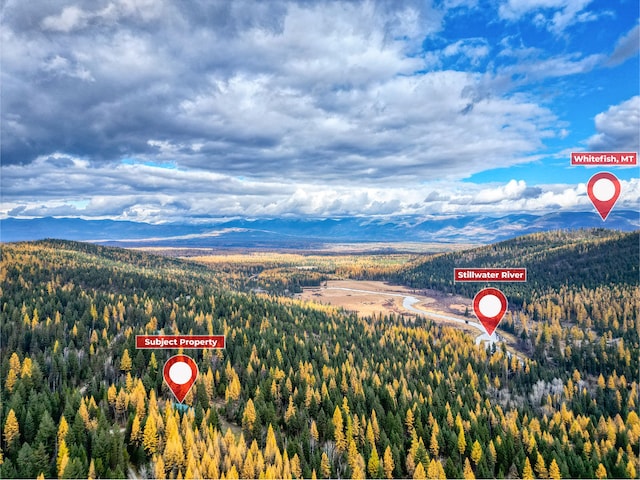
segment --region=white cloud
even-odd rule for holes
[[[480,61],[488,55],[490,51],[488,43],[485,39],[479,38],[473,38],[471,39],[466,39],[460,40],[449,45],[443,49],[442,54],[446,56],[464,55],[469,59],[472,65],[478,65]]]
[[[595,127],[598,132],[587,140],[587,144],[590,149],[596,151],[617,151],[638,152],[640,149],[640,96],[635,96],[620,104],[611,106],[607,111],[599,113],[595,118]]]
[[[620,38],[616,44],[615,48],[608,60],[607,66],[616,66],[637,55],[640,48],[640,25],[636,25],[628,32]]]
[[[192,218],[210,215],[388,215],[519,208],[530,211],[555,203],[571,205],[572,192],[540,191],[520,180],[489,187],[459,182],[489,168],[506,168],[538,160],[548,138],[566,137],[568,125],[559,121],[555,107],[534,90],[549,78],[583,74],[601,65],[605,57],[516,45],[517,35],[504,40],[501,58],[491,59],[491,39],[450,37],[442,30],[452,19],[463,21],[479,3],[474,0],[400,0],[311,2],[279,1],[192,2],[189,8],[173,0],[103,0],[54,3],[12,2],[3,30],[2,187],[4,211],[55,212],[148,220]],[[587,21],[589,2],[564,0],[511,0],[500,5],[500,13],[513,32],[512,20],[539,16],[546,28],[564,30],[573,22]],[[599,133],[591,142],[611,142],[622,135],[611,110],[596,122]],[[450,183],[434,191],[436,179]],[[625,36],[616,51],[627,52]]]
[[[96,167],[81,159],[58,156],[39,159],[27,167],[7,166],[3,172],[3,203],[0,209],[0,216],[10,215],[24,217],[54,215],[81,216],[88,218],[112,218],[155,223],[169,221],[188,222],[203,218],[241,216],[245,217],[306,216],[312,217],[425,215],[494,214],[517,212],[542,213],[563,210],[591,210],[591,204],[586,194],[586,184],[529,186],[525,181],[513,179],[506,183],[478,184],[454,181],[433,181],[384,186],[350,185],[328,186],[322,182],[308,182],[292,184],[285,179],[248,180],[199,170],[182,171],[141,164],[121,164],[115,168],[104,166]],[[635,208],[640,200],[640,180],[622,181],[622,193],[618,203],[619,208]],[[40,192],[38,198],[33,198],[32,191]]]
[[[566,28],[576,23],[582,23],[596,20],[599,16],[595,13],[586,9],[592,2],[592,0],[508,0],[501,4],[498,10],[500,18],[510,21],[518,21],[523,17],[529,15],[533,15],[533,22],[539,26],[547,29],[551,32],[557,35],[561,35]]]
[[[144,21],[148,21],[159,18],[163,11],[163,0],[118,0],[115,2],[110,2],[102,9],[93,11],[85,10],[75,5],[65,7],[57,14],[47,16],[41,21],[41,25],[44,30],[67,33],[85,28],[93,23],[102,23],[113,24],[128,17],[138,18]]]

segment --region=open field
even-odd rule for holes
[[[477,335],[482,329],[473,313],[472,300],[467,298],[448,294],[432,290],[417,290],[402,286],[388,284],[380,281],[331,280],[319,287],[305,288],[302,294],[296,296],[303,300],[327,304],[349,311],[355,312],[362,316],[372,316],[378,314],[387,315],[392,314],[408,316],[423,315],[441,325],[448,325],[464,331],[479,339],[487,335]],[[500,331],[500,337],[506,341],[511,352],[516,352],[513,346],[517,343],[517,339],[510,334]]]
[[[471,300],[430,290],[417,290],[402,286],[392,285],[379,281],[341,280],[329,280],[323,286],[306,288],[299,297],[304,300],[310,300],[322,303],[326,303],[365,315],[370,315],[375,313],[413,315],[417,313],[403,305],[403,298],[408,296],[417,299],[419,303],[414,303],[413,307],[422,310],[455,315],[463,317],[466,308],[471,309]]]

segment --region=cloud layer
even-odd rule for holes
[[[631,57],[629,45],[638,26],[620,34],[601,52],[547,50],[524,44],[522,38],[510,34],[523,19],[554,37],[609,13],[591,8],[590,0],[507,0],[492,6],[494,18],[504,29],[500,43],[478,31],[463,36],[451,34],[454,22],[484,14],[487,6],[475,1],[233,1],[117,0],[62,2],[8,0],[3,8],[2,52],[2,215],[92,215],[145,220],[189,216],[302,214],[306,215],[387,214],[440,209],[475,208],[502,202],[531,210],[541,206],[534,202],[549,194],[543,205],[562,204],[551,187],[525,186],[522,180],[487,191],[475,185],[467,196],[460,181],[489,168],[505,168],[539,161],[549,141],[567,136],[566,120],[534,90],[550,80],[584,74],[606,65],[619,65]],[[638,96],[600,112],[588,144],[594,148],[637,148]],[[425,202],[425,184],[451,187],[446,202]],[[635,111],[635,123],[626,122]]]

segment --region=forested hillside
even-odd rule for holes
[[[390,279],[396,282],[416,288],[431,288],[473,297],[477,288],[477,283],[453,283],[453,268],[471,267],[476,268],[496,268],[518,267],[527,268],[528,278],[526,283],[505,283],[500,287],[509,298],[510,302],[518,305],[527,300],[536,292],[559,289],[564,286],[592,288],[616,284],[637,285],[640,273],[638,260],[640,245],[640,232],[622,232],[600,229],[557,231],[531,234],[502,242],[461,252],[455,252],[432,256],[394,275]]]
[[[2,362],[0,366],[2,443],[0,477],[99,478],[133,476],[144,478],[307,478],[311,477],[516,478],[637,478],[640,420],[638,416],[638,287],[618,276],[594,285],[541,289],[502,323],[520,336],[528,354],[519,359],[501,349],[485,350],[460,330],[440,327],[426,320],[395,317],[359,318],[322,305],[305,304],[290,298],[244,293],[245,277],[232,271],[122,250],[68,242],[48,241],[3,245],[0,269]],[[135,350],[135,334],[225,334],[226,350],[184,350],[198,362],[200,377],[185,400],[188,409],[176,405],[162,378],[162,364],[178,350]],[[637,236],[602,234],[601,242],[573,243],[574,252],[597,251],[598,246],[618,241],[621,251],[608,250],[610,266],[637,263]],[[540,263],[552,258],[533,245],[526,265],[532,280]],[[563,251],[567,234],[559,234],[550,252]],[[636,241],[635,258],[625,244]],[[450,279],[453,271],[442,266],[444,279]],[[511,247],[499,243],[494,256]],[[497,260],[486,246],[487,263]]]

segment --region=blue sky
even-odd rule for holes
[[[2,55],[1,156],[2,217],[60,216],[123,219],[148,222],[201,221],[206,218],[299,216],[308,217],[537,213],[592,210],[584,185],[598,169],[568,166],[570,151],[638,151],[640,140],[639,2],[633,1],[545,0],[251,1],[101,0],[8,2],[3,3]],[[608,168],[622,180],[622,192],[616,208],[638,209],[640,199],[639,169]]]

